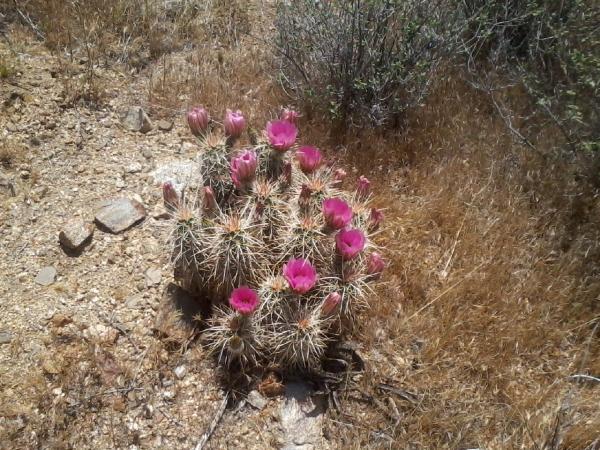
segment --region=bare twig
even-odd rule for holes
[[[567,377],[572,380],[577,380],[597,382],[600,383],[600,378],[589,375],[583,374],[577,374]]]
[[[208,429],[200,438],[200,439],[194,448],[194,450],[202,450],[206,444],[209,440],[220,421],[225,411],[228,402],[229,396],[229,392],[227,392],[220,405],[216,412],[215,416]]]

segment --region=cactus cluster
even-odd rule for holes
[[[175,274],[185,287],[211,300],[213,308],[204,335],[208,347],[225,367],[244,371],[257,367],[275,366],[285,370],[308,371],[318,369],[328,347],[352,328],[358,316],[367,306],[372,282],[379,278],[385,264],[373,240],[383,220],[383,211],[370,206],[371,189],[369,180],[361,175],[355,188],[349,191],[342,189],[346,172],[326,163],[320,150],[314,146],[298,146],[297,112],[285,109],[279,119],[268,123],[262,135],[247,130],[246,119],[240,111],[227,111],[221,127],[212,121],[203,107],[190,110],[187,117],[191,132],[197,137],[200,147],[198,175],[203,186],[195,195],[177,193],[170,182],[163,185],[163,196],[172,220],[171,247]]]

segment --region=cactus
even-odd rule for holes
[[[287,109],[282,112],[280,119],[268,123],[262,135],[246,126],[246,119],[240,111],[227,110],[222,130],[215,129],[214,123],[207,124],[208,112],[199,107],[188,114],[191,132],[199,138],[199,176],[204,186],[196,198],[179,198],[169,184],[163,187],[165,202],[171,215],[172,229],[170,243],[176,278],[185,286],[212,300],[213,310],[203,334],[208,349],[225,368],[246,373],[261,367],[278,367],[282,370],[297,371],[318,370],[328,346],[353,329],[360,315],[368,306],[373,284],[380,278],[386,264],[374,241],[383,223],[383,212],[370,206],[372,196],[370,180],[361,175],[353,192],[343,191],[340,186],[346,175],[345,170],[327,165],[320,150],[312,146],[297,146],[297,112]],[[242,135],[247,128],[248,140]]]

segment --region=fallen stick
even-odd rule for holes
[[[215,415],[208,429],[200,438],[200,439],[194,448],[194,450],[202,450],[203,448],[209,440],[220,421],[225,411],[228,402],[229,394],[230,393],[226,393],[224,398]]]

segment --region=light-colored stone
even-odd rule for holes
[[[156,268],[151,268],[147,270],[146,271],[144,275],[146,283],[148,287],[160,284],[160,282],[162,278],[162,273],[160,269]]]
[[[286,385],[285,398],[280,409],[280,421],[282,428],[284,441],[282,449],[287,450],[313,450],[321,447],[321,443],[323,439],[322,432],[323,415],[325,410],[324,405],[318,403],[311,397],[312,391],[308,384],[301,382],[291,382]]]
[[[83,336],[87,339],[93,342],[100,343],[113,344],[118,338],[119,332],[114,328],[106,326],[102,324],[96,324],[91,326],[83,331]]]
[[[146,216],[146,211],[143,205],[134,200],[126,198],[117,198],[117,199],[105,201],[100,204],[96,214],[95,219],[99,224],[113,233],[119,233],[125,230],[144,219]]]
[[[35,279],[35,282],[43,286],[48,286],[54,283],[57,272],[53,266],[48,266],[41,269],[38,273]]]
[[[162,130],[163,131],[170,131],[173,127],[173,122],[169,120],[162,119],[158,121],[157,124],[158,129]]]
[[[6,344],[12,342],[13,338],[13,336],[11,333],[4,331],[0,331],[0,345],[2,344]]]
[[[138,173],[142,171],[142,164],[138,162],[133,162],[127,166],[126,171],[128,173]]]
[[[174,373],[178,379],[183,379],[187,373],[187,369],[184,365],[180,365],[182,366],[179,366],[174,369]]]
[[[161,185],[166,182],[171,182],[179,196],[184,188],[190,189],[193,191],[200,188],[201,184],[199,173],[199,168],[197,163],[191,160],[185,160],[181,161],[175,161],[159,166],[153,171],[150,174],[155,185]]]
[[[149,118],[145,112],[141,107],[137,106],[135,107],[131,107],[121,119],[121,122],[125,128],[131,131],[135,131],[143,133],[146,133],[152,130],[153,126]]]
[[[248,403],[255,408],[259,410],[261,410],[265,408],[268,403],[268,399],[267,399],[263,396],[257,390],[253,390],[248,394],[247,399]]]
[[[66,223],[65,225],[59,233],[59,241],[63,246],[73,250],[78,250],[93,236],[93,225],[88,223],[81,219],[73,219]]]

